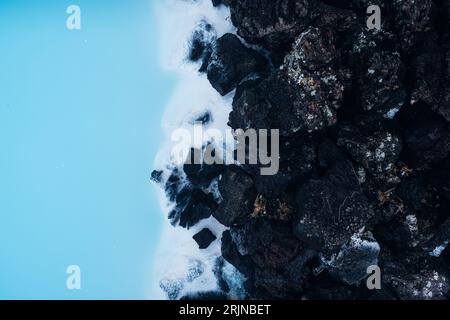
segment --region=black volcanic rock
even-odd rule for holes
[[[195,226],[198,222],[211,216],[217,208],[217,204],[214,200],[213,196],[200,189],[192,189],[186,188],[179,192],[176,198],[176,205],[174,210],[169,213],[169,218],[174,226],[178,224],[182,227],[189,228]]]
[[[350,240],[351,236],[361,230],[373,216],[374,212],[371,206],[363,192],[352,164],[348,162],[340,162],[333,167],[323,178],[310,180],[303,185],[297,193],[298,215],[295,222],[294,231],[298,238],[317,250],[331,253],[337,250],[348,241]]]
[[[431,110],[428,106],[421,102],[419,102],[405,108],[400,112],[399,116],[404,127],[405,143],[415,157],[411,163],[421,165],[425,164],[438,163],[447,157],[450,153],[450,124],[443,118]]]
[[[293,71],[287,74],[281,70],[269,78],[261,81],[252,81],[238,87],[233,103],[233,110],[230,116],[230,125],[236,129],[246,129],[250,128],[259,129],[279,129],[282,136],[291,136],[299,132],[312,132],[321,130],[336,123],[337,119],[337,110],[343,97],[344,89],[345,74],[326,70],[310,73],[306,72],[297,74]]]
[[[218,164],[211,165],[204,163],[203,159],[206,149],[202,150],[192,148],[187,158],[191,161],[186,161],[183,167],[183,170],[189,182],[196,186],[204,187],[208,187],[214,178],[218,177],[223,171],[225,166]]]
[[[447,218],[445,222],[439,226],[436,232],[426,245],[426,250],[428,251],[429,255],[435,257],[439,257],[446,248],[450,243],[450,218]]]
[[[414,2],[399,0],[394,0],[392,6],[394,13],[394,23],[404,51],[408,51],[414,48],[420,40],[426,37],[426,33],[432,29],[433,20],[436,16],[436,8],[432,0],[415,0]]]
[[[251,43],[260,45],[272,51],[275,55],[285,51],[299,34],[318,16],[318,1],[312,0],[297,0],[293,1],[287,0],[257,1],[251,0],[229,0],[227,2],[231,10],[231,18],[233,23],[238,29],[238,34]]]
[[[412,220],[408,225],[408,220],[404,219],[396,219],[386,223],[377,225],[375,232],[376,236],[379,238],[383,245],[386,244],[393,250],[407,250],[414,247],[416,245],[414,237],[414,229],[410,228]]]
[[[359,103],[364,111],[374,111],[385,116],[391,110],[395,108],[400,108],[406,101],[407,97],[407,93],[404,81],[406,73],[404,64],[401,58],[400,47],[396,41],[395,34],[382,30],[377,33],[363,28],[360,32],[354,35],[354,42],[350,57],[350,65],[352,69],[353,77],[353,85],[357,87],[354,93],[359,99]]]
[[[338,43],[337,33],[326,26],[322,28],[316,27],[310,27],[299,36],[293,45],[292,51],[286,56],[280,72],[282,78],[286,79],[288,87],[297,92],[293,101],[295,112],[294,114],[300,114],[300,127],[290,129],[294,132],[301,130],[305,130],[309,132],[316,131],[334,125],[337,121],[337,111],[342,105],[345,89],[349,83],[350,75],[349,71],[343,68],[339,60]],[[327,40],[313,41],[314,37],[316,39],[325,39]]]
[[[444,196],[440,191],[440,180],[437,175],[445,179],[445,174],[436,167],[435,172],[429,173],[424,173],[417,169],[405,171],[399,184],[387,192],[380,193],[378,209],[385,207],[391,207],[393,211],[375,225],[373,232],[376,238],[379,242],[382,248],[389,249],[395,256],[402,254],[409,253],[410,257],[414,257],[418,252],[427,255],[446,240],[437,240],[440,244],[433,244],[429,239],[439,239],[438,233],[446,227],[444,222],[448,217],[448,210],[449,208]],[[378,217],[382,216],[380,213]]]
[[[263,73],[267,63],[264,57],[257,52],[243,45],[239,39],[234,34],[226,34],[214,42],[212,53],[209,59],[207,69],[207,76],[212,85],[220,94],[225,95],[234,89],[244,79],[249,76]]]
[[[354,160],[363,166],[368,171],[375,175],[383,174],[394,169],[396,163],[399,158],[402,147],[401,139],[389,132],[378,132],[368,136],[363,134],[357,127],[351,126],[343,126],[339,134],[338,145],[344,147]]]
[[[442,163],[435,167],[430,175],[429,179],[432,183],[439,193],[441,197],[442,197],[448,201],[450,201],[450,162],[447,157]]]
[[[338,147],[332,140],[328,138],[324,138],[320,143],[318,147],[317,154],[318,160],[317,158],[318,166],[322,169],[329,168],[333,166],[337,163],[346,160],[347,158],[343,151],[340,149]]]
[[[213,6],[218,7],[216,6],[224,5],[228,5],[228,6],[235,0],[212,0]]]
[[[209,229],[205,228],[193,236],[193,238],[197,243],[198,244],[200,249],[207,249],[213,241],[215,241],[217,238]]]
[[[418,54],[412,60],[413,70],[416,81],[412,95],[412,103],[422,101],[426,103],[434,110],[441,115],[448,121],[450,121],[450,47],[449,43],[450,35],[446,35],[441,37],[437,34],[431,33],[427,37],[423,42],[421,47],[418,50]]]
[[[279,139],[280,148],[279,153],[279,165],[278,172],[273,175],[261,175],[261,165],[250,165],[246,164],[242,166],[245,171],[250,174],[259,195],[269,198],[277,198],[293,185],[297,185],[300,181],[311,175],[315,172],[315,166],[317,158],[317,146],[319,142],[319,138],[311,135],[301,135],[303,136],[283,137]]]
[[[208,125],[214,120],[212,115],[210,111],[208,110],[195,115],[190,123],[194,125],[199,123],[203,125],[203,126],[207,126]]]
[[[314,27],[310,27],[297,37],[290,52],[285,56],[283,65],[270,76],[264,80],[247,82],[238,87],[233,103],[233,111],[230,116],[230,124],[233,128],[280,129],[281,136],[291,136],[300,132],[310,132],[319,131],[337,123],[337,112],[342,105],[345,90],[349,83],[351,75],[347,69],[343,67],[338,53],[339,47],[339,38],[337,32],[333,30],[330,24],[334,22],[345,24],[345,19],[339,16],[326,16],[330,19],[321,19]],[[312,39],[323,39],[317,42]]]
[[[223,233],[222,237],[222,241],[221,250],[223,258],[230,263],[240,272],[245,275],[250,275],[253,271],[253,267],[251,259],[247,256],[240,253],[237,247],[234,243],[230,230],[228,230]]]
[[[230,226],[239,220],[244,218],[252,213],[257,194],[250,176],[237,166],[232,165],[226,167],[219,182],[219,191],[223,199],[218,208],[213,215],[219,222],[226,226]]]
[[[342,247],[339,253],[333,256],[327,266],[331,274],[341,280],[345,283],[350,285],[354,285],[358,284],[367,277],[367,268],[378,264],[378,256],[380,252],[380,247],[377,241],[373,237],[371,233],[369,232],[366,233],[358,233],[352,236],[350,240]]]
[[[242,84],[237,88],[233,103],[233,110],[230,116],[229,124],[232,128],[245,130],[250,128],[255,129],[271,128],[270,123],[271,120],[269,116],[268,103],[266,97],[266,93],[270,85],[270,81],[251,80]]]
[[[251,219],[246,224],[234,227],[224,233],[222,245],[222,251],[225,259],[236,265],[243,274],[253,280],[252,287],[247,289],[254,291],[256,295],[276,297],[280,298],[284,296],[286,292],[299,292],[307,284],[306,280],[311,271],[308,264],[316,255],[313,251],[308,249],[292,235],[289,223],[264,219]]]
[[[202,63],[201,71],[205,71],[206,64],[210,57],[212,52],[212,47],[213,43],[217,38],[217,34],[211,24],[204,20],[201,20],[194,31],[188,44],[189,50],[188,55],[188,59],[194,62],[201,61]]]
[[[174,202],[177,200],[175,199],[182,197],[180,194],[182,194],[181,190],[184,190],[184,186],[182,174],[184,174],[177,168],[173,168],[169,177],[164,183],[164,189],[167,197],[169,201]],[[162,177],[162,170],[159,178],[160,180]],[[158,171],[154,171],[154,172],[156,176]],[[163,181],[159,182],[160,183]]]
[[[411,253],[407,256],[395,256],[386,250],[380,257],[380,265],[383,272],[383,284],[390,287],[394,291],[397,298],[404,300],[446,300],[450,288],[449,281],[444,265],[429,256]]]
[[[151,180],[156,183],[158,183],[158,184],[162,182],[162,179],[163,171],[159,170],[154,170],[151,174]]]

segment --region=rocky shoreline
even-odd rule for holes
[[[187,163],[181,168],[174,168],[170,176],[164,179],[161,171],[154,171],[151,179],[162,185],[174,208],[168,217],[173,225],[189,228],[212,216],[228,228],[223,235],[215,235],[207,227],[193,237],[203,250],[219,237],[222,242],[222,257],[218,258],[216,272],[220,290],[184,298],[234,298],[228,283],[222,276],[223,259],[233,265],[245,278],[245,290],[247,299],[449,299],[450,284],[450,157],[450,2],[445,0],[388,1],[374,0],[211,0],[215,6],[228,5],[236,33],[217,37],[208,21],[201,22],[191,37],[189,60],[201,62],[200,72],[205,73],[212,86],[223,96],[235,90],[229,126],[234,129],[280,129],[280,170],[275,176],[261,176],[259,165],[196,165]],[[366,25],[368,5],[377,5],[381,8],[382,30],[369,30]],[[366,288],[367,267],[379,265],[382,283],[380,291]],[[206,125],[210,120],[206,113],[197,119]]]

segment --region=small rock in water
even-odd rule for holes
[[[188,45],[189,46],[188,59],[193,62],[202,61],[201,71],[204,71],[207,62],[212,52],[212,44],[217,38],[217,34],[212,25],[205,20],[201,20],[194,31]]]
[[[205,228],[193,236],[193,238],[197,243],[198,244],[200,249],[207,249],[213,241],[214,241],[218,238],[207,228]]]

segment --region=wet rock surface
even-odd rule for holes
[[[365,233],[359,232],[354,234],[348,242],[342,246],[341,250],[336,254],[332,256],[330,260],[325,262],[327,267],[330,271],[330,273],[338,279],[349,285],[358,285],[361,281],[367,277],[367,271],[369,267],[378,265],[378,258],[380,251],[380,247],[378,243],[370,232]]]
[[[207,249],[211,243],[217,239],[217,238],[209,229],[205,228],[193,236],[193,238],[197,243],[198,244],[200,249]]]
[[[223,199],[219,205],[218,209],[214,212],[213,216],[221,223],[226,226],[230,226],[236,223],[241,219],[245,218],[252,212],[257,194],[250,176],[237,166],[228,166],[225,170],[219,182],[219,191]]]
[[[402,149],[401,139],[397,136],[389,132],[377,132],[367,135],[357,128],[358,127],[348,126],[343,126],[339,133],[338,144],[340,147],[344,148],[354,161],[361,165],[367,171],[374,175],[379,175],[391,171],[398,160]]]
[[[374,216],[374,212],[360,185],[353,166],[350,162],[342,162],[337,164],[323,178],[308,180],[297,192],[297,216],[294,222],[294,233],[301,240],[319,251],[329,253],[337,250],[357,232],[367,224],[370,219]]]
[[[257,2],[250,0],[227,0],[226,4],[230,5],[232,23],[238,28],[238,34],[251,43],[257,44],[270,50],[277,55],[284,52],[290,46],[292,42],[299,33],[304,30],[307,26],[318,14],[317,1],[303,0],[292,1],[286,0],[264,1]]]
[[[212,25],[205,20],[201,20],[194,31],[189,42],[189,50],[187,58],[191,61],[196,62],[201,62],[201,66],[200,71],[205,71],[208,61],[213,51],[212,45],[217,38],[217,34]]]
[[[256,51],[246,47],[234,34],[226,34],[215,41],[209,61],[206,70],[208,78],[212,85],[220,94],[225,95],[237,87],[237,85],[247,77],[252,76],[257,76],[265,71],[264,69],[267,64],[264,57]]]
[[[186,166],[173,170],[171,177],[163,177],[160,171],[152,173],[152,180],[162,185],[175,207],[170,216],[173,223],[189,228],[211,215],[228,228],[221,237],[222,257],[243,275],[246,298],[305,299],[448,299],[450,286],[450,44],[449,5],[447,1],[418,0],[414,1],[316,0],[213,0],[214,5],[229,5],[232,21],[240,38],[232,35],[208,43],[200,32],[190,55],[194,57],[208,56],[209,65],[205,69],[213,85],[221,95],[236,89],[228,124],[235,129],[280,129],[280,170],[275,176],[261,176],[258,165]],[[382,30],[366,29],[367,7],[372,4],[380,5],[382,12]],[[381,269],[381,290],[370,290],[366,287],[367,267],[375,265]],[[179,282],[162,281],[161,286],[173,297],[183,291]],[[204,296],[231,298],[230,288],[218,277],[220,291]],[[205,242],[199,241],[203,247],[213,238],[205,234]]]
[[[300,293],[312,271],[308,263],[316,256],[315,252],[309,249],[292,234],[290,223],[279,221],[273,221],[263,218],[257,218],[235,227],[225,232],[222,244],[222,251],[224,258],[236,266],[238,270],[248,277],[248,283],[259,297],[269,297],[282,298],[289,294]]]

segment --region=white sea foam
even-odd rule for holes
[[[160,37],[161,61],[163,67],[173,70],[179,74],[184,74],[198,71],[197,66],[186,63],[189,39],[193,31],[202,20],[205,20],[213,26],[219,37],[227,33],[235,33],[235,28],[231,22],[229,9],[224,6],[214,7],[211,0],[162,0],[157,5],[157,13]]]
[[[178,84],[173,93],[162,120],[162,127],[166,137],[155,162],[155,168],[164,171],[162,179],[167,179],[170,174],[171,161],[170,157],[171,149],[175,143],[170,141],[171,133],[178,128],[193,130],[193,121],[198,115],[208,111],[212,119],[207,128],[217,129],[223,132],[228,128],[227,124],[234,92],[224,97],[214,90],[204,74],[198,73],[199,63],[187,62],[188,44],[192,33],[203,19],[212,25],[219,37],[228,32],[236,33],[229,17],[229,9],[225,7],[213,8],[211,0],[167,0],[156,3],[160,35],[161,63],[165,69],[178,76]],[[212,217],[202,221],[194,227],[188,230],[179,227],[175,228],[167,222],[163,231],[157,255],[154,279],[165,279],[164,284],[175,287],[176,297],[178,298],[186,294],[218,290],[218,283],[213,271],[216,260],[221,254],[221,235],[227,229]],[[209,228],[218,238],[205,250],[200,250],[191,236],[205,227]],[[164,193],[160,192],[161,208],[166,217],[173,205],[168,203]],[[238,297],[241,284],[237,276],[233,276],[232,294]],[[155,283],[153,292],[157,292],[157,298],[164,299],[168,297],[159,287],[160,283]],[[224,277],[230,277],[236,274],[235,268],[226,265]],[[194,146],[186,145],[187,150]],[[196,271],[202,271],[200,276]]]

